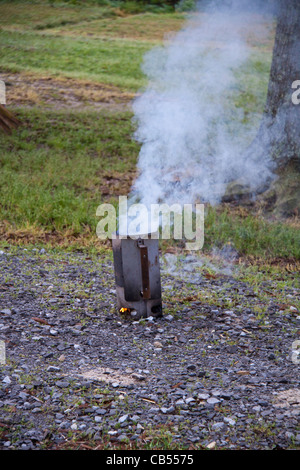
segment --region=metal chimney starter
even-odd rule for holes
[[[160,277],[159,254],[158,240],[149,238],[120,238],[118,236],[112,241],[117,299],[117,307],[119,312],[126,311],[130,312],[138,318],[151,316],[156,317],[162,316],[161,283]]]

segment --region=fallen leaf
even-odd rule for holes
[[[183,382],[180,382],[172,386],[172,388],[176,388],[181,387],[179,386],[183,384]]]
[[[218,276],[214,274],[206,273],[205,274],[205,278],[210,279],[216,279]]]
[[[157,404],[155,403],[158,403],[153,400],[145,398],[142,398],[142,400],[143,400],[150,403]]]
[[[247,331],[249,330],[243,329],[241,330],[247,333],[247,334],[251,334],[251,332]]]
[[[32,321],[33,320],[42,324],[49,325],[49,323],[45,320],[41,318],[36,317],[32,317]]]

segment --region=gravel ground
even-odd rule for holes
[[[0,365],[0,449],[237,449],[300,449],[300,384],[298,346],[300,319],[296,305],[299,300],[299,281],[283,283],[280,277],[261,281],[257,288],[241,274],[241,266],[227,262],[220,267],[199,257],[167,255],[162,259],[162,278],[164,313],[163,318],[136,320],[116,314],[113,266],[110,256],[47,252],[43,249],[8,248],[0,251],[0,340],[5,343],[6,362]]]

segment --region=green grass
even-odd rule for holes
[[[117,40],[89,40],[82,38],[77,39],[66,37],[45,36],[28,32],[15,32],[1,31],[0,67],[4,70],[17,71],[30,71],[38,73],[57,75],[92,80],[101,83],[116,85],[122,89],[137,90],[145,84],[144,79],[140,66],[144,54],[152,45],[147,43]]]
[[[160,41],[169,33],[175,32],[182,26],[184,19],[184,15],[180,14],[168,14],[158,15],[151,12],[123,17],[117,16],[113,18],[102,18],[74,24],[68,24],[63,27],[53,27],[50,32],[49,28],[46,33],[56,34],[88,36],[93,37],[104,37],[128,39],[129,38],[151,42],[156,41]]]
[[[23,111],[17,113],[24,125],[10,137],[0,134],[1,149],[0,162],[0,193],[1,197],[0,210],[1,218],[17,226],[36,225],[49,230],[61,230],[69,227],[75,232],[79,232],[87,226],[95,227],[96,221],[96,207],[103,202],[102,190],[103,178],[112,173],[127,173],[134,170],[138,151],[136,143],[131,139],[132,129],[130,116],[126,113],[120,114],[106,112],[98,113],[41,112],[37,110]]]
[[[43,34],[25,31],[10,31],[2,30],[0,34],[1,41],[0,64],[1,70],[20,71],[29,71],[41,74],[47,74],[92,80],[99,83],[114,85],[126,90],[137,91],[147,83],[141,69],[141,64],[145,53],[158,43],[154,42],[115,37],[99,38],[92,38],[81,36],[77,37],[62,35]],[[271,54],[263,55],[255,51],[247,64],[240,72],[238,78],[239,88],[235,98],[235,106],[244,107],[248,112],[261,111],[265,100],[271,58]]]
[[[94,237],[97,223],[96,209],[103,201],[117,203],[117,196],[128,194],[135,172],[139,146],[133,139],[132,113],[120,110],[115,111],[71,109],[65,111],[55,109],[50,102],[44,109],[37,106],[12,108],[22,121],[22,126],[10,136],[0,133],[0,226],[2,237],[6,240],[6,230],[20,240],[19,232],[26,231],[32,235],[31,243],[39,231],[62,232],[84,237],[88,230]],[[123,90],[135,92],[146,84],[140,66],[145,52],[161,41],[165,33],[179,29],[185,16],[178,13],[125,15],[112,4],[99,6],[92,2],[84,4],[57,3],[52,7],[48,1],[16,2],[0,1],[0,66],[2,70],[29,72],[34,75],[70,77],[116,86]],[[221,206],[217,208],[207,208],[205,220],[205,252],[231,241],[241,255],[271,258],[300,259],[299,226],[280,222],[269,222],[249,211],[243,213]],[[244,110],[245,121],[256,112],[261,113],[265,102],[271,58],[270,36],[265,43],[254,43],[251,56],[239,74],[237,88],[233,91],[233,105]]]
[[[228,242],[232,242],[237,251],[241,254],[267,258],[278,257],[300,259],[300,232],[299,227],[290,226],[283,222],[270,223],[262,217],[255,216],[250,214],[244,215],[235,214],[228,208],[210,208],[207,212],[205,219],[205,241],[204,248],[208,249],[214,246],[220,248]]]
[[[251,115],[260,115],[263,110],[265,105],[268,86],[269,76],[271,65],[272,53],[263,53],[256,50],[253,51],[245,65],[237,72],[237,86],[235,90],[233,90],[233,102],[236,107],[244,109],[245,123]]]
[[[180,13],[158,15],[153,13],[148,13],[123,17],[118,9],[108,6],[58,4],[53,7],[47,2],[18,2],[0,2],[0,38],[1,42],[0,59],[0,67],[2,71],[6,70],[15,72],[28,71],[40,74],[47,74],[92,80],[99,83],[115,85],[122,89],[137,91],[146,83],[140,67],[145,52],[161,41],[166,33],[179,29],[185,17]]]
[[[169,13],[158,10],[160,14],[144,9],[137,14],[136,12],[126,12],[125,3],[108,2],[101,4],[84,2],[71,4],[71,3],[58,2],[51,6],[49,1],[37,1],[25,2],[24,0],[14,1],[0,1],[1,15],[1,23],[2,27],[20,30],[43,30],[62,26],[67,28],[66,31],[70,29],[78,28],[78,32],[84,32],[89,29],[92,22],[98,22],[98,27],[105,29],[111,25],[115,33],[118,37],[119,28],[124,33],[124,27],[131,29],[133,25],[139,29],[144,34],[155,26],[156,32],[160,28],[170,30],[170,28],[178,28],[186,15],[177,12]],[[147,36],[149,40],[153,39],[153,32]],[[92,23],[92,29],[96,26]]]
[[[132,138],[133,129],[131,113],[93,112],[80,113],[49,111],[45,112],[34,110],[17,111],[24,125],[11,136],[0,135],[0,145],[2,150],[0,158],[0,215],[1,219],[18,228],[33,226],[52,231],[70,231],[74,234],[81,234],[88,228],[94,236],[97,223],[96,210],[99,204],[106,202],[117,203],[119,195],[125,195],[129,193],[131,180],[128,175],[133,176],[138,155],[139,147]],[[250,214],[246,215],[235,214],[229,209],[209,208],[205,217],[205,251],[231,241],[240,254],[264,257],[273,257],[300,258],[300,232],[298,228],[281,223],[269,223],[263,219]],[[107,197],[103,197],[103,187],[106,183],[108,177],[108,187],[112,188]],[[114,178],[116,186],[111,186]]]
[[[117,15],[116,9],[109,5],[100,6],[95,4],[85,2],[80,4],[59,2],[52,6],[50,2],[46,0],[42,1],[26,1],[22,0],[6,1],[1,0],[0,3],[0,10],[1,12],[0,23],[2,27],[10,27],[14,29],[24,30],[41,29],[63,25],[78,23],[89,21],[110,16],[112,17]]]

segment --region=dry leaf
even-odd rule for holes
[[[239,375],[249,375],[250,373],[250,372],[245,370],[241,370],[236,373]]]
[[[32,317],[32,321],[33,320],[42,324],[49,325],[49,324],[46,320],[36,317]]]

